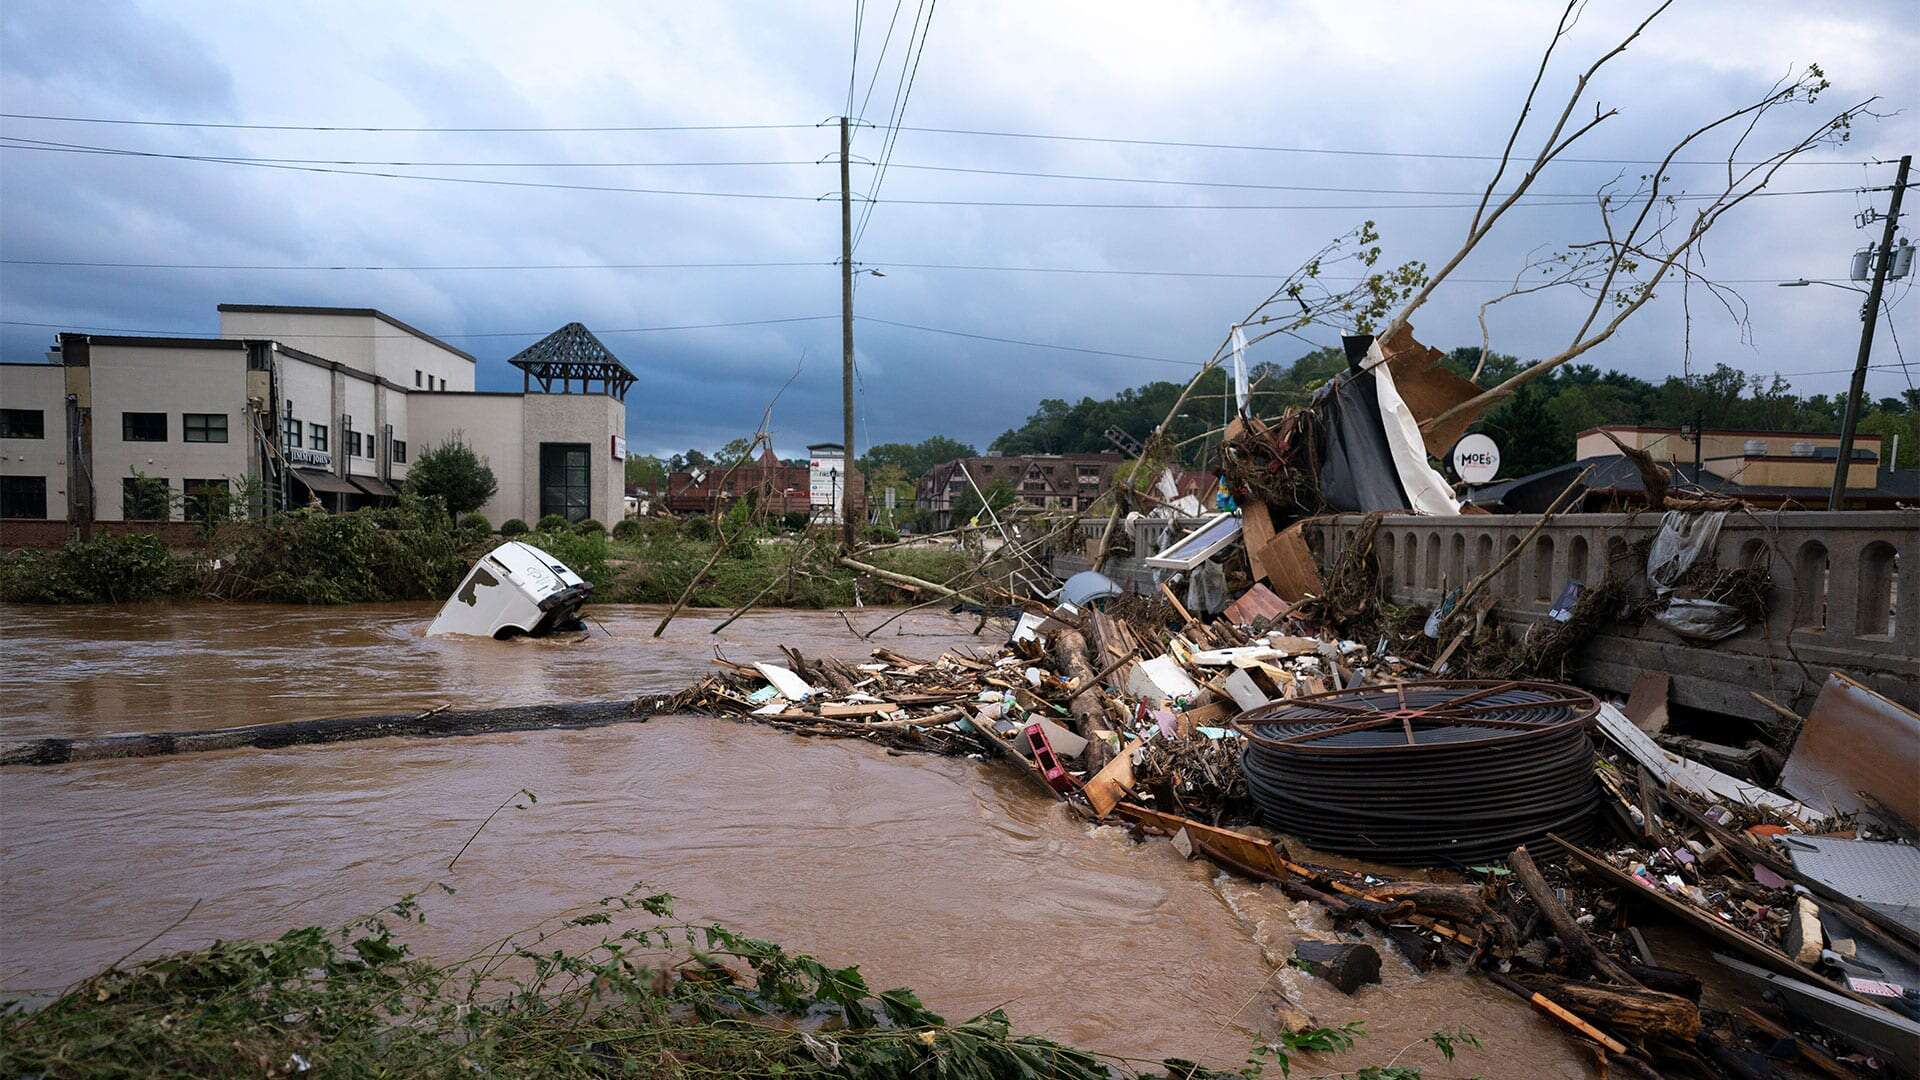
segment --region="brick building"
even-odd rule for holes
[[[857,468],[849,478],[842,473],[840,444],[825,443],[809,445],[809,462],[787,465],[769,447],[755,461],[747,462],[730,471],[723,466],[675,471],[668,476],[664,504],[673,513],[723,513],[742,497],[757,491],[761,506],[773,514],[803,514],[828,520],[838,520],[831,507],[847,496],[857,520],[864,521],[864,484]]]

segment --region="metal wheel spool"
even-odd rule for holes
[[[1505,856],[1522,843],[1539,857],[1559,854],[1545,835],[1551,831],[1576,842],[1590,838],[1596,827],[1599,795],[1589,728],[1600,707],[1594,696],[1565,685],[1530,681],[1439,680],[1345,690],[1289,699],[1245,712],[1232,723],[1248,740],[1241,761],[1255,800],[1267,824],[1324,850],[1413,865],[1463,864]]]

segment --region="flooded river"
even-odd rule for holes
[[[1429,1046],[1399,1058],[1444,1075],[1542,1078],[1590,1075],[1583,1055],[1515,998],[1458,971],[1418,976],[1382,941],[1383,983],[1347,998],[1282,962],[1299,936],[1331,934],[1317,909],[1179,857],[1169,843],[1134,844],[1121,830],[1080,824],[993,763],[891,753],[860,742],[811,740],[724,720],[678,717],[606,728],[436,740],[387,740],[0,771],[0,988],[54,987],[116,959],[188,913],[149,952],[310,924],[333,925],[437,880],[456,886],[457,896],[433,898],[419,948],[447,956],[638,882],[676,894],[681,915],[724,923],[840,963],[858,963],[874,986],[909,985],[951,1019],[1003,1005],[1019,1027],[1107,1053],[1237,1066],[1285,999],[1327,1024],[1362,1018],[1370,1034],[1338,1066],[1382,1063],[1435,1028],[1468,1026],[1489,1043],[1443,1068]],[[459,706],[621,698],[680,686],[710,669],[716,644],[733,659],[777,659],[777,645],[857,657],[876,644],[921,657],[955,646],[991,650],[1003,628],[972,638],[972,622],[916,612],[861,643],[835,613],[758,613],[710,636],[719,615],[685,613],[656,641],[657,608],[594,608],[608,634],[572,641],[426,641],[429,604],[325,609],[247,606],[0,609],[0,738],[103,734]],[[495,807],[520,787],[538,793],[537,805],[499,815],[448,872],[447,862]],[[863,629],[883,616],[854,613]]]

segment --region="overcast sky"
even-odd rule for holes
[[[774,415],[781,452],[839,436],[838,209],[835,129],[807,127],[846,110],[856,8],[852,3],[150,3],[11,0],[0,9],[0,108],[9,113],[162,121],[415,128],[802,125],[783,129],[688,132],[328,132],[0,121],[6,137],[177,154],[436,164],[342,168],[541,183],[798,196],[755,199],[450,183],[135,157],[0,148],[0,357],[36,359],[59,327],[212,334],[219,302],[371,306],[446,338],[480,357],[480,388],[518,388],[504,358],[569,319],[592,327],[640,378],[628,404],[634,449],[710,448],[752,429],[771,394],[800,366]],[[1257,280],[907,268],[904,263],[1284,275],[1326,240],[1372,217],[1385,235],[1386,261],[1451,255],[1472,214],[1453,193],[1485,186],[1491,165],[1458,157],[1498,152],[1558,12],[1547,2],[1148,4],[947,3],[935,10],[904,113],[907,126],[1372,152],[1368,155],[1164,147],[902,131],[856,260],[886,274],[862,279],[856,309],[876,319],[1185,362],[1199,361],[1273,284]],[[1834,82],[1817,107],[1786,110],[1755,134],[1755,147],[1783,146],[1847,103],[1881,95],[1850,143],[1783,171],[1776,188],[1841,192],[1755,199],[1724,220],[1705,248],[1711,273],[1736,280],[1752,305],[1751,344],[1727,318],[1696,302],[1693,363],[1790,374],[1851,367],[1858,335],[1857,299],[1830,288],[1776,289],[1770,280],[1845,277],[1861,208],[1885,205],[1892,167],[1862,165],[1916,149],[1916,23],[1912,1],[1683,3],[1602,74],[1588,101],[1620,109],[1572,154],[1592,158],[1656,158],[1678,136],[1813,62]],[[860,445],[946,434],[983,444],[1049,397],[1076,399],[1190,371],[1174,364],[991,342],[861,321]],[[1477,308],[1539,248],[1596,235],[1591,206],[1521,206],[1414,320],[1420,338],[1439,347],[1478,343]],[[856,159],[879,158],[917,0],[903,3],[882,57],[893,4],[868,0],[855,80]],[[1681,307],[1673,290],[1588,358],[1654,380],[1680,371]],[[1495,349],[1536,357],[1563,347],[1576,319],[1571,297],[1505,304],[1492,314]],[[1542,90],[1557,105],[1582,66],[1649,10],[1649,2],[1594,0]],[[280,266],[580,266],[525,270],[106,269],[18,265],[19,260]],[[1393,194],[1177,186],[929,171],[911,165],[1316,188],[1389,189]],[[1562,164],[1536,190],[1582,194],[1637,165]],[[910,199],[1157,204],[1154,209],[915,205]],[[808,263],[794,268],[608,270],[609,263]],[[807,317],[818,320],[653,333],[622,330]],[[1845,390],[1838,372],[1791,377],[1802,392]],[[1712,167],[1676,169],[1678,190],[1710,191]],[[1908,347],[1920,347],[1920,322],[1905,303],[1892,316]],[[1909,385],[1891,366],[1869,375],[1876,397]],[[1289,361],[1305,347],[1277,338],[1257,358]],[[1227,203],[1328,209],[1203,209]],[[1895,360],[1883,331],[1878,362]]]

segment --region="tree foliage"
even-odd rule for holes
[[[410,467],[406,487],[410,493],[425,498],[439,498],[450,515],[456,516],[477,510],[494,496],[498,483],[487,461],[464,442],[461,433],[455,432],[444,442],[424,452]]]
[[[899,475],[909,481],[916,480],[937,465],[959,458],[977,456],[978,452],[973,445],[945,436],[934,435],[916,444],[900,443],[883,443],[872,446],[859,459],[859,464],[871,484],[881,475],[878,471],[892,467],[900,470]]]
[[[1783,377],[1747,373],[1722,363],[1696,376],[1671,376],[1658,382],[1575,362],[1524,385],[1480,419],[1474,429],[1491,435],[1502,446],[1502,478],[1512,478],[1573,461],[1578,432],[1610,423],[1670,427],[1701,423],[1710,428],[1783,431],[1837,432],[1841,423],[1845,395],[1795,395]],[[1044,399],[1025,423],[996,438],[991,448],[1010,454],[1115,451],[1104,432],[1113,427],[1142,440],[1171,408],[1183,384],[1158,381],[1127,389],[1107,399]],[[1289,364],[1260,364],[1250,370],[1256,414],[1273,418],[1289,405],[1306,404],[1314,390],[1347,366],[1337,348],[1307,352]],[[1218,441],[1201,437],[1222,424],[1222,396],[1229,384],[1225,371],[1208,372],[1168,431],[1183,463],[1200,466]],[[1912,468],[1920,459],[1920,396],[1908,391],[1900,397],[1884,397],[1872,403],[1859,422],[1860,433],[1882,435],[1889,453],[1892,434],[1900,433],[1899,466]],[[1493,352],[1480,375],[1480,385],[1495,385],[1526,366],[1515,357]],[[1469,376],[1480,359],[1479,347],[1462,347],[1448,355],[1446,366]]]
[[[631,454],[625,459],[624,476],[624,483],[631,487],[636,486],[644,490],[656,491],[664,488],[668,472],[667,463],[657,456]]]

